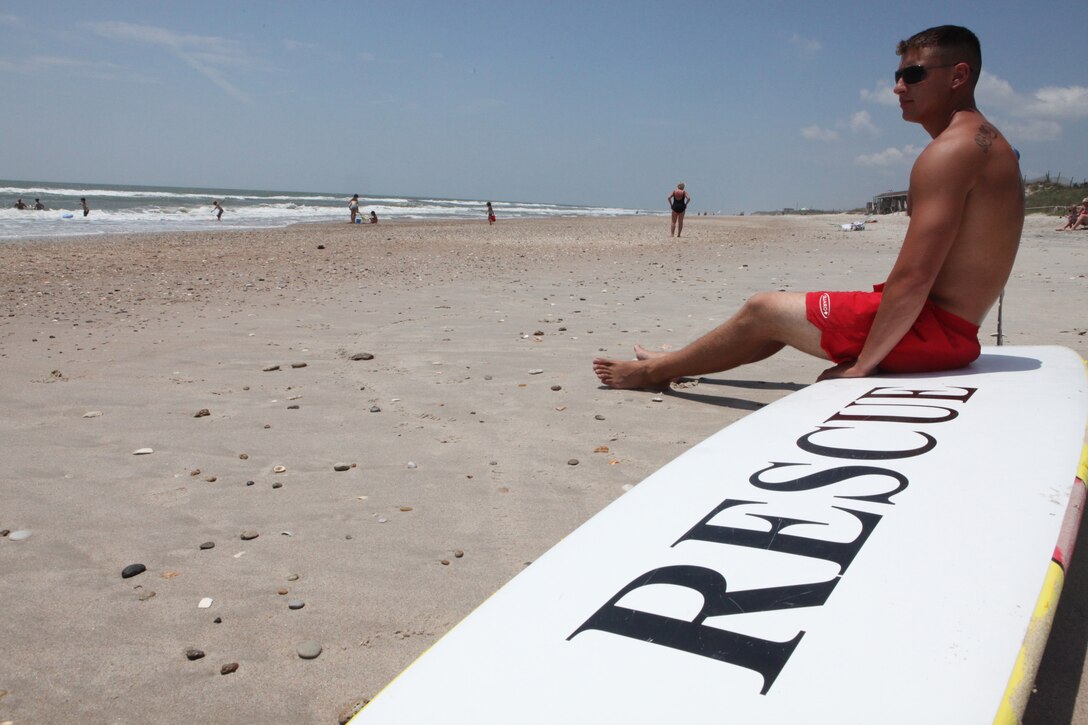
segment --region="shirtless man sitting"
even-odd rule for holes
[[[898,257],[884,284],[869,292],[758,293],[749,299],[731,319],[675,353],[656,353],[636,346],[636,361],[594,359],[593,368],[601,382],[616,389],[658,386],[679,377],[714,373],[766,359],[787,345],[834,363],[819,379],[942,370],[966,366],[979,355],[978,327],[1000,294],[1010,274],[1019,243],[1024,217],[1024,199],[1017,154],[1005,138],[975,107],[974,92],[982,64],[978,38],[964,27],[942,26],[924,31],[898,44],[899,65],[895,86],[904,120],[921,124],[933,139],[912,166],[908,202],[909,224]]]

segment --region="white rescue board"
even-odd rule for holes
[[[1053,558],[1068,558],[1085,486],[1075,481],[1088,418],[1088,383],[1081,357],[1063,347],[988,347],[967,369],[942,373],[827,381],[808,386],[732,424],[651,475],[540,557],[433,646],[352,720],[358,725],[437,723],[494,724],[739,722],[744,723],[986,723],[1016,715],[1040,653],[1020,651],[1030,630],[1050,626],[1034,609],[1054,589]]]

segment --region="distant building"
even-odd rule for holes
[[[867,212],[871,214],[885,214],[903,211],[907,210],[907,191],[896,191],[892,192],[887,192],[876,196],[867,205]]]

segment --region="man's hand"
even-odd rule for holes
[[[827,369],[820,374],[817,381],[839,378],[851,378],[866,377],[872,374],[870,371],[866,371],[857,366],[857,361],[848,361]]]

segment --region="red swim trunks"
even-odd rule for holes
[[[978,326],[927,301],[913,326],[879,365],[879,371],[889,373],[909,373],[945,370],[964,367],[980,355],[980,345],[977,338]],[[806,296],[807,319],[822,331],[821,346],[834,362],[839,363],[856,360],[865,342],[880,303],[883,285],[875,285],[873,292],[809,292]]]

